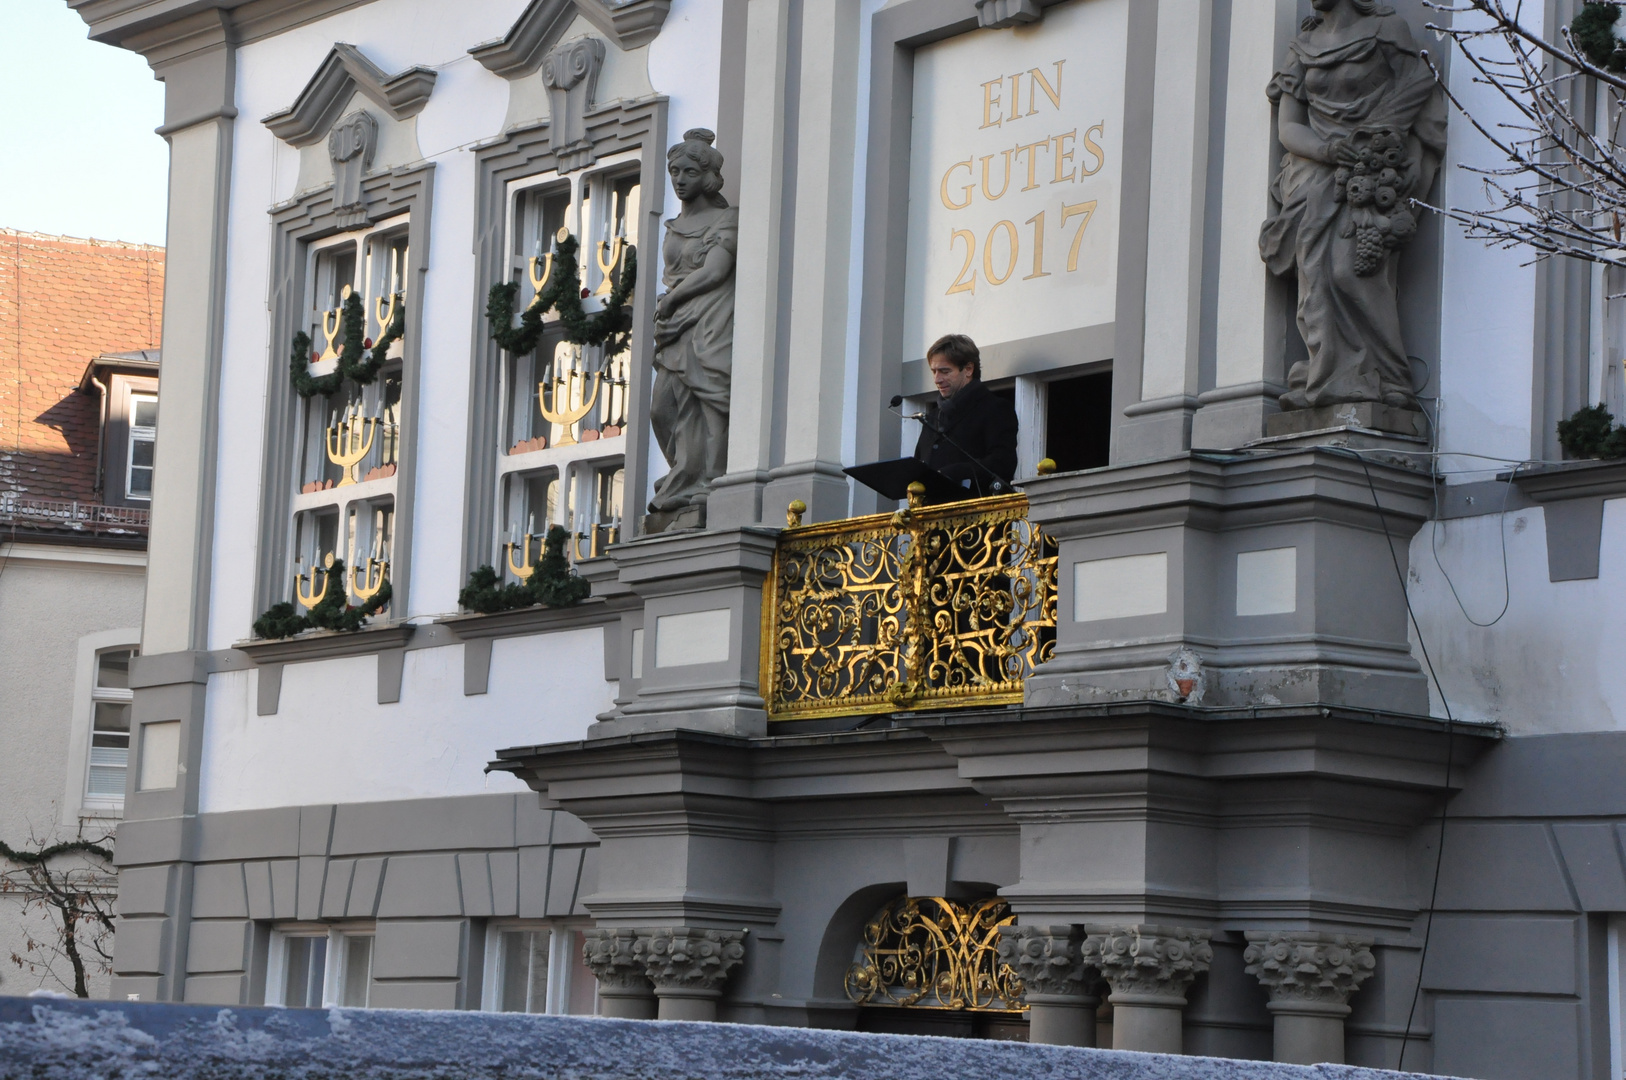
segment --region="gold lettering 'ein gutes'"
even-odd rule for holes
[[[1017,193],[1040,190],[1048,186],[1076,183],[1099,173],[1106,166],[1105,137],[1105,119],[1080,131],[1077,127],[982,155],[970,154],[952,161],[940,175],[939,198],[944,209],[957,212],[971,208],[979,194],[986,202],[997,202],[1011,193],[1014,178]],[[958,268],[945,294],[975,293],[980,260],[981,280],[990,287],[1000,287],[1014,277],[1025,248],[1032,268],[1019,279],[1024,281],[1053,276],[1045,264],[1047,223],[1053,222],[1067,248],[1066,273],[1079,270],[1084,235],[1098,207],[1098,200],[1064,201],[1040,208],[1019,227],[1012,218],[1001,218],[982,236],[968,228],[950,228],[948,239],[949,266]],[[1061,108],[1065,60],[1056,60],[1049,76],[1039,67],[982,82],[981,130],[998,127]]]

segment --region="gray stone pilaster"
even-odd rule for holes
[[[1274,1018],[1274,1061],[1297,1064],[1344,1063],[1344,1020],[1350,1014],[1348,999],[1375,970],[1370,938],[1342,934],[1257,931],[1244,934],[1249,944],[1244,954],[1245,972],[1256,976],[1271,994],[1267,1007]]]
[[[1185,993],[1194,978],[1207,971],[1213,955],[1207,930],[1143,924],[1128,926],[1091,926],[1083,947],[1088,958],[1096,964],[1111,987],[1110,1001],[1114,1007],[1113,1049],[1179,1054],[1183,1049],[1182,1012],[1187,1003]]]
[[[715,1022],[724,983],[745,956],[744,931],[694,928],[679,926],[637,931],[633,955],[641,960],[658,1002],[657,1019]]]
[[[592,928],[584,932],[583,961],[598,981],[601,1015],[621,1019],[655,1019],[657,1014],[654,992],[641,958],[636,952],[640,933],[631,927]]]
[[[1076,1046],[1096,1045],[1096,1010],[1100,1001],[1092,992],[1097,976],[1086,955],[1084,928],[1075,925],[1041,926],[1008,925],[1000,928],[999,960],[1017,970],[1025,987],[1025,999],[1029,1007],[1029,1043]]]

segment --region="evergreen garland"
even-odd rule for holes
[[[344,561],[336,558],[331,566],[327,568],[322,599],[304,615],[291,600],[276,604],[253,622],[253,633],[259,639],[287,638],[311,629],[353,632],[361,629],[365,619],[386,607],[393,592],[387,577],[377,593],[360,606],[350,605],[344,583],[346,570]]]
[[[386,359],[389,347],[404,335],[404,298],[400,293],[394,295],[394,314],[389,325],[376,343],[368,349],[364,335],[365,313],[360,295],[353,292],[345,301],[343,311],[344,340],[334,372],[320,377],[311,376],[308,369],[312,342],[307,333],[300,331],[294,337],[290,362],[294,389],[303,399],[318,395],[327,397],[336,392],[347,377],[361,387],[373,382]],[[351,362],[351,357],[361,358]]]
[[[1557,422],[1557,433],[1561,446],[1570,457],[1580,459],[1617,459],[1626,457],[1626,427],[1615,425],[1612,413],[1602,403],[1579,409],[1567,419]]]
[[[542,604],[551,607],[568,607],[580,602],[590,591],[590,583],[574,574],[563,551],[569,535],[564,527],[554,524],[545,536],[543,557],[528,580],[522,583],[502,583],[496,570],[488,565],[482,565],[472,572],[467,585],[459,594],[459,604],[467,610],[483,614],[489,614]]]
[[[542,340],[544,314],[553,309],[565,330],[565,340],[577,345],[604,345],[606,356],[613,356],[625,349],[630,338],[631,318],[625,307],[636,281],[636,249],[629,244],[624,250],[620,272],[602,310],[591,317],[583,311],[578,260],[579,240],[569,235],[557,242],[551,276],[534,303],[522,313],[519,327],[513,327],[513,311],[519,288],[518,282],[495,282],[488,295],[487,315],[493,340],[503,349],[516,356],[532,352]]]
[[[58,855],[73,852],[80,852],[96,855],[109,863],[113,860],[113,852],[104,846],[89,841],[79,840],[55,843],[36,852],[15,850],[0,839],[0,856],[16,863],[26,865],[43,863]]]
[[[1585,2],[1570,27],[1572,41],[1583,56],[1598,67],[1617,73],[1626,73],[1626,44],[1615,37],[1614,28],[1621,15],[1621,5],[1611,2]]]

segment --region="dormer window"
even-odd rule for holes
[[[130,394],[130,402],[125,489],[128,498],[138,500],[150,500],[152,493],[158,403],[156,394]]]

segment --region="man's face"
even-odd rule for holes
[[[948,398],[972,381],[974,366],[969,364],[962,368],[958,367],[943,354],[935,354],[928,358],[928,365],[936,387],[943,398]]]

